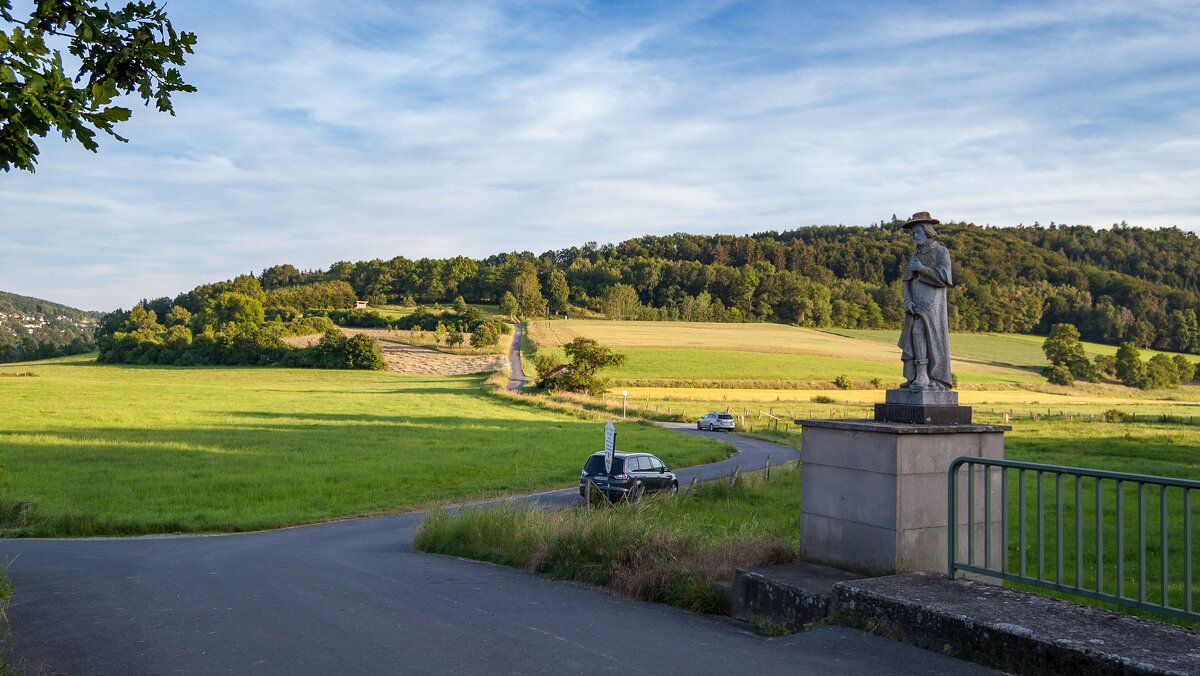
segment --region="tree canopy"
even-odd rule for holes
[[[130,2],[118,10],[91,0],[38,1],[25,21],[12,14],[12,0],[0,0],[0,131],[0,169],[35,171],[39,150],[36,140],[57,131],[65,141],[75,140],[89,150],[97,151],[96,131],[101,131],[122,142],[128,141],[115,132],[115,125],[128,119],[132,111],[113,102],[118,96],[136,93],[146,105],[174,115],[171,94],[195,91],[195,87],[184,82],[177,67],[185,64],[185,55],[192,54],[196,34],[176,31],[162,8],[155,2]],[[79,65],[73,77],[64,70],[63,44],[71,62]]]
[[[563,350],[570,361],[570,368],[554,374],[543,380],[543,385],[546,389],[588,393],[594,396],[601,394],[606,390],[607,380],[597,375],[599,370],[621,366],[626,361],[626,355],[613,352],[610,348],[600,345],[596,340],[583,337],[577,337],[563,346]]]

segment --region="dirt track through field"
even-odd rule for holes
[[[505,363],[502,355],[491,354],[479,355],[459,355],[449,354],[426,348],[412,346],[395,342],[397,332],[392,332],[382,329],[365,329],[343,328],[342,332],[351,337],[358,334],[365,334],[376,338],[379,342],[387,370],[400,373],[442,375],[459,375],[484,372],[502,368]],[[321,333],[285,339],[290,344],[305,347],[316,344],[321,337]]]

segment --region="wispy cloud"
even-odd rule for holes
[[[315,269],[339,260],[488,254],[509,250],[545,251],[591,240],[615,241],[648,233],[755,231],[820,223],[862,224],[926,208],[941,217],[1004,225],[1042,221],[1200,228],[1195,154],[1200,145],[1199,10],[1191,3],[998,3],[806,5],[767,2],[670,4],[650,10],[627,4],[307,2],[259,1],[169,7],[177,26],[198,32],[201,43],[185,74],[201,91],[178,99],[176,118],[139,110],[125,130],[132,144],[105,143],[99,155],[47,140],[38,174],[0,176],[6,221],[0,227],[0,288],[93,308],[110,308],[283,262]]]

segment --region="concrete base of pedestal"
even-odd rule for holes
[[[947,572],[948,504],[947,472],[952,461],[961,456],[1004,458],[1003,433],[1012,427],[980,424],[937,425],[892,423],[867,420],[802,420],[802,505],[801,526],[805,561],[874,576],[924,571]],[[982,504],[983,490],[993,490],[993,504],[999,504],[998,474],[986,489],[982,480],[976,482],[977,504]],[[992,551],[999,552],[999,515],[997,511],[992,526]],[[977,543],[986,537],[981,523],[976,532]],[[959,494],[966,495],[965,478]]]

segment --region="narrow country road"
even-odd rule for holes
[[[508,359],[510,366],[510,380],[505,388],[510,391],[519,391],[530,380],[524,372],[521,357],[521,348],[523,332],[523,324],[517,323],[513,325],[513,338],[508,355]]]
[[[413,514],[336,522],[250,534],[99,539],[0,541],[0,557],[15,588],[9,612],[13,658],[32,672],[58,674],[456,674],[469,673],[772,674],[953,674],[994,673],[974,665],[844,628],[831,627],[767,641],[730,618],[697,617],[662,605],[627,601],[583,585],[559,582],[498,566],[415,552],[410,543],[422,515]],[[790,449],[733,437],[742,451],[731,461],[680,472],[681,476],[726,474],[735,462],[751,470],[757,457],[787,458]],[[554,502],[579,501],[574,489],[536,496]]]

